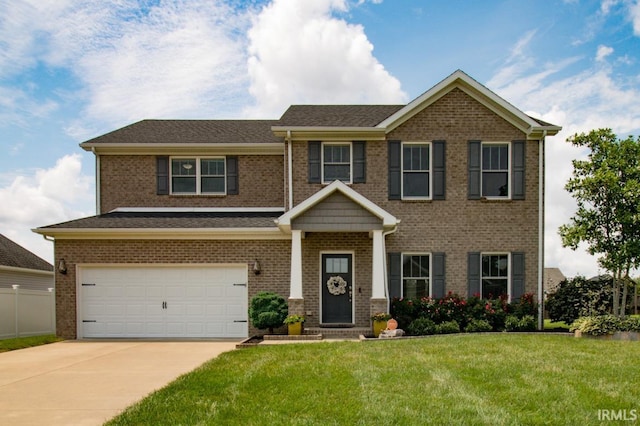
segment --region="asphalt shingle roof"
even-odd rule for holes
[[[39,229],[157,229],[190,228],[271,228],[276,226],[274,222],[282,213],[274,212],[111,212],[104,214],[70,221],[43,227]]]
[[[186,144],[199,143],[279,143],[283,140],[273,135],[270,127],[277,124],[278,120],[143,120],[89,140],[83,143],[108,143],[112,144],[123,143],[182,143]]]
[[[388,117],[399,110],[405,105],[292,105],[285,111],[276,126],[316,126],[323,127],[327,126],[334,127],[374,127]]]
[[[11,240],[0,234],[0,265],[3,266],[48,271],[53,271],[53,266],[46,261]]]

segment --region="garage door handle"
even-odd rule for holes
[[[237,323],[246,323],[249,321],[245,320],[235,320],[232,322]]]
[[[246,287],[248,285],[245,283],[234,283],[233,286],[242,286]]]

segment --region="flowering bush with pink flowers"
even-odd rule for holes
[[[450,292],[445,296],[441,298],[424,297],[416,299],[406,298],[393,298],[391,306],[391,314],[398,322],[399,328],[410,330],[411,323],[417,319],[426,319],[436,324],[449,323],[454,321],[460,326],[460,330],[465,330],[469,324],[483,321],[489,324],[494,331],[501,331],[505,329],[505,320],[509,314],[518,318],[537,314],[537,306],[533,294],[529,293],[523,295],[517,302],[509,304],[506,294],[496,298],[482,299],[478,294],[466,299],[454,293]],[[475,326],[468,329],[475,329]]]

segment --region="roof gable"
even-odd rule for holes
[[[291,229],[292,221],[303,214],[335,193],[340,193],[353,202],[357,204],[365,210],[382,221],[383,228],[390,230],[395,228],[400,221],[392,215],[351,188],[343,182],[336,180],[294,207],[278,218],[276,222],[279,228],[288,233]]]
[[[552,135],[556,134],[561,128],[531,117],[518,109],[472,78],[461,70],[458,70],[381,122],[376,127],[385,129],[387,134],[444,96],[452,90],[458,88],[528,135],[541,133]]]

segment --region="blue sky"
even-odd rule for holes
[[[582,250],[575,252],[562,248],[556,228],[568,221],[576,206],[562,187],[571,173],[571,159],[586,155],[564,142],[568,136],[595,128],[610,127],[620,136],[640,133],[640,6],[637,0],[513,0],[509,1],[413,0],[277,0],[269,1],[161,0],[102,2],[79,0],[0,0],[0,232],[51,262],[54,245],[31,232],[31,228],[95,214],[94,157],[78,148],[80,142],[144,118],[277,118],[290,103],[404,103],[410,101],[459,68],[525,112],[564,127],[560,134],[548,139],[545,249],[547,266],[559,266],[567,275],[599,273],[595,260]]]

